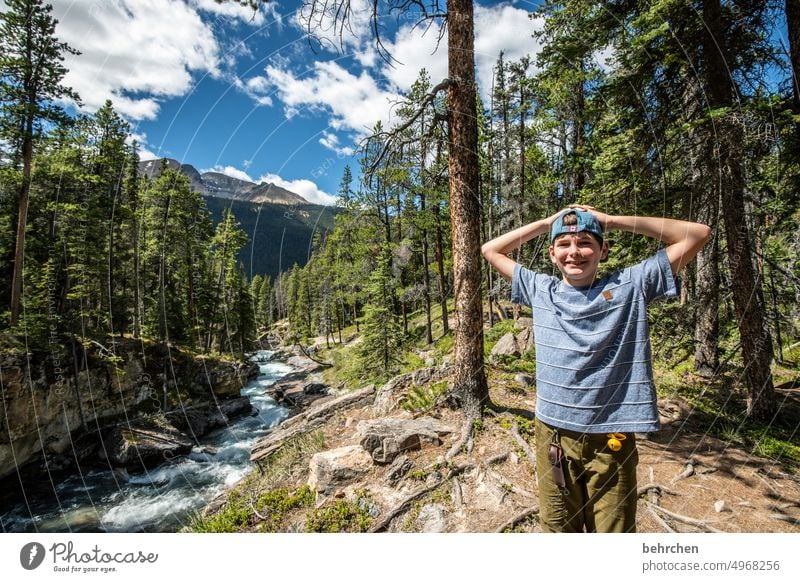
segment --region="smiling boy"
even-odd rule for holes
[[[583,205],[574,205],[552,216],[529,224],[483,244],[482,252],[487,261],[512,285],[512,301],[532,307],[534,322],[537,397],[535,430],[541,522],[544,531],[575,532],[635,532],[637,453],[634,432],[653,432],[660,428],[653,380],[646,306],[653,300],[678,294],[674,275],[696,256],[712,235],[709,227],[698,223],[654,217],[612,216]],[[598,264],[609,255],[605,232],[616,229],[656,238],[668,244],[649,259],[597,280]],[[526,269],[505,255],[530,240],[550,232],[549,258],[561,273],[561,279]]]

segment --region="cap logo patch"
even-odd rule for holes
[[[573,232],[577,231],[578,228],[577,225],[569,225],[568,227],[568,231],[571,232]]]

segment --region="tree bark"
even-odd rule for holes
[[[787,25],[791,70],[792,68],[792,81],[793,99],[795,111],[800,113],[800,0],[785,0],[785,9]]]
[[[480,221],[481,212],[479,198],[476,103],[474,61],[473,0],[449,0],[447,21],[449,53],[448,60],[450,85],[448,91],[450,204],[454,275],[454,294],[456,315],[454,348],[455,354],[453,381],[454,391],[461,401],[462,408],[468,417],[481,417],[483,405],[488,401],[488,386],[483,365],[483,338],[481,288]]]
[[[734,307],[741,339],[745,378],[748,388],[747,415],[757,419],[770,420],[775,406],[775,396],[770,366],[773,358],[772,345],[765,312],[761,280],[753,264],[753,242],[749,231],[744,204],[745,190],[741,147],[744,142],[741,126],[724,116],[716,122],[715,154],[720,183],[722,211],[726,234]],[[706,70],[704,74],[709,105],[712,109],[734,105],[733,79],[728,76],[726,39],[721,12],[720,0],[704,0],[703,15],[709,29],[703,40]]]
[[[23,282],[24,249],[26,230],[28,205],[31,177],[31,171],[33,152],[33,118],[29,116],[26,120],[23,141],[22,153],[23,171],[19,197],[14,266],[12,281],[10,312],[10,325],[15,326],[18,322],[20,313]]]

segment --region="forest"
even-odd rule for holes
[[[768,421],[780,410],[775,365],[795,368],[800,362],[798,223],[800,219],[800,1],[545,1],[534,15],[545,19],[543,29],[530,32],[543,49],[537,55],[511,62],[498,55],[488,102],[475,87],[472,54],[455,50],[461,40],[471,48],[471,2],[449,1],[450,79],[432,79],[424,70],[397,110],[400,120],[394,128],[377,125],[341,178],[334,231],[314,238],[309,262],[271,279],[257,274],[250,281],[235,256],[247,241],[231,212],[214,228],[201,196],[190,189],[188,179],[167,168],[155,181],[137,174],[138,153],[129,126],[109,102],[94,114],[68,115],[59,103],[80,97],[64,84],[63,56],[74,49],[58,41],[49,7],[36,0],[8,0],[9,11],[0,14],[0,267],[0,332],[4,350],[23,350],[47,357],[74,342],[96,342],[113,348],[114,337],[148,338],[200,351],[244,355],[279,320],[285,342],[307,344],[321,336],[327,345],[341,344],[350,333],[360,334],[355,374],[364,379],[387,379],[400,370],[412,345],[452,344],[458,383],[468,385],[462,404],[479,415],[488,389],[483,375],[484,333],[521,313],[509,300],[509,287],[479,258],[479,243],[573,203],[589,204],[609,214],[654,215],[693,220],[712,226],[714,239],[682,274],[681,300],[654,306],[651,315],[656,360],[664,367],[688,367],[697,376],[742,390],[746,416]],[[642,259],[656,249],[652,240],[612,232],[609,271]],[[514,259],[536,269],[552,273],[545,240],[525,246]],[[776,22],[787,22],[789,46],[783,44]]]

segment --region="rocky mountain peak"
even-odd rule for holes
[[[164,164],[168,167],[178,171],[189,178],[192,189],[204,196],[210,196],[218,198],[233,199],[258,203],[267,203],[283,205],[297,205],[310,204],[302,196],[271,183],[262,183],[258,184],[226,175],[218,172],[209,172],[201,173],[190,164],[182,164],[175,159],[167,158],[140,162],[139,167],[140,173],[152,179],[157,178]]]

